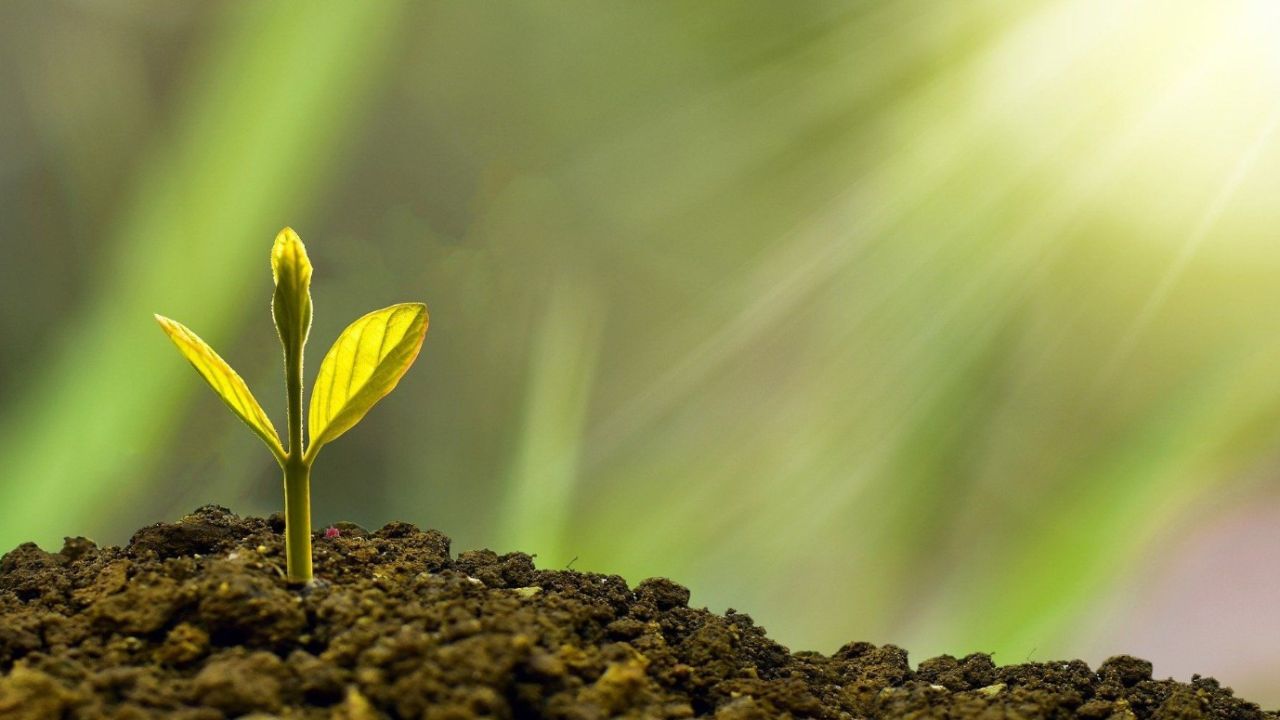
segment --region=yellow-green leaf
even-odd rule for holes
[[[182,324],[157,314],[155,319],[184,356],[218,394],[232,411],[262,439],[277,458],[282,460],[285,454],[279,437],[271,422],[242,379],[212,348],[194,333]]]
[[[312,272],[312,267],[301,239],[291,228],[286,227],[277,234],[272,248],[271,261],[275,290],[272,307],[274,321],[286,353],[291,356],[300,355],[307,338],[312,320],[312,304],[309,289]]]
[[[428,327],[427,307],[420,302],[395,305],[367,314],[350,325],[344,330],[322,361],[311,396],[309,418],[311,444],[306,453],[312,458],[322,445],[332,441],[359,422],[372,406],[393,389],[418,355]]]

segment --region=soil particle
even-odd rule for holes
[[[959,692],[987,687],[995,683],[997,676],[996,668],[989,655],[973,654],[959,660],[947,655],[923,661],[919,666],[917,672],[918,679],[941,686],[953,692]]]
[[[234,648],[218,655],[203,666],[195,676],[191,686],[194,697],[202,704],[222,711],[231,716],[243,715],[254,711],[277,712],[282,708],[282,685],[289,680],[285,665],[276,654],[264,651],[245,652],[242,648]]]
[[[722,616],[689,606],[689,590],[667,579],[649,579],[632,588],[619,576],[537,569],[530,555],[473,551],[451,558],[448,537],[398,522],[372,532],[345,522],[315,533],[316,584],[294,587],[284,580],[281,518],[238,518],[223,508],[205,507],[175,523],[144,527],[125,548],[98,547],[83,538],[69,539],[57,554],[26,543],[0,558],[0,720],[295,718],[348,720],[505,718],[574,720],[715,718],[719,720],[898,718],[1092,720],[1187,719],[1279,720],[1204,677],[1187,684],[1153,679],[1151,664],[1129,656],[1112,657],[1095,671],[1079,661],[997,667],[986,654],[932,657],[913,670],[903,649],[860,642],[847,644],[831,656],[786,650],[745,614],[730,610]]]
[[[1153,667],[1150,662],[1137,658],[1122,655],[1108,659],[1098,668],[1098,674],[1104,682],[1126,688],[1134,686],[1143,681],[1151,680],[1153,676]]]

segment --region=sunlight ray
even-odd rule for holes
[[[1104,391],[1139,344],[1141,337],[1169,296],[1172,290],[1194,257],[1211,235],[1216,225],[1243,182],[1256,165],[1258,158],[1273,140],[1280,125],[1280,103],[1276,103],[1248,147],[1244,149],[1218,191],[1207,205],[1199,220],[1185,238],[1176,254],[1122,336],[1119,342],[1099,371],[1091,391],[1094,396]]]
[[[588,464],[598,463],[689,392],[697,384],[843,270],[875,242],[883,242],[890,229],[935,194],[942,183],[964,169],[979,138],[990,135],[994,116],[1005,109],[992,104],[974,108],[960,126],[930,127],[927,135],[893,151],[824,208],[798,224],[791,236],[780,241],[768,257],[759,261],[742,284],[765,289],[747,306],[606,417],[593,430],[593,441],[588,444]],[[887,118],[929,117],[928,102],[948,95],[957,79],[990,62],[992,51],[986,47],[960,67],[938,77],[883,112]],[[1042,158],[1038,151],[1057,147],[1053,138],[1028,154],[1021,172],[1030,172]],[[1007,190],[1017,186],[1024,178],[1020,172],[1011,180],[992,181]],[[849,326],[872,314],[872,307],[855,310]],[[878,187],[896,188],[910,186],[911,192],[877,193]],[[924,262],[941,248],[942,242],[934,242],[920,261]],[[898,275],[899,282],[909,282],[914,274],[906,267]],[[986,195],[995,207],[1003,191],[998,188]],[[909,169],[914,172],[909,182],[899,182],[898,174]],[[907,157],[918,158],[921,166],[903,161]],[[967,224],[972,213],[957,221]],[[1066,65],[1051,71],[1065,72]],[[787,270],[778,278],[778,268]],[[881,295],[891,300],[892,292]]]
[[[1148,110],[1120,134],[1113,136],[1082,163],[1085,170],[1051,197],[1040,211],[1032,214],[1012,232],[1002,248],[967,278],[957,293],[920,328],[908,346],[913,373],[926,376],[924,368],[931,360],[927,355],[930,342],[947,327],[957,322],[962,313],[972,308],[971,302],[984,289],[1003,278],[1018,278],[1008,289],[1006,296],[1020,297],[1034,285],[1054,254],[1062,249],[1059,240],[1067,233],[1083,207],[1101,192],[1106,180],[1113,176],[1141,141],[1150,125],[1176,109],[1199,78],[1207,71],[1208,62],[1203,62],[1191,72],[1178,78],[1160,91]],[[885,442],[891,443],[910,422],[913,409],[947,379],[946,373],[936,373],[916,388],[916,397],[884,424],[888,430],[880,435]],[[816,503],[821,520],[810,522],[835,522],[856,498],[858,484],[843,485],[836,491],[825,489],[823,502]],[[885,362],[879,374],[867,383],[872,386],[885,387],[888,379],[884,372],[903,370],[900,363]],[[988,337],[985,332],[976,331],[970,334],[970,345]],[[881,459],[889,455],[881,449],[871,455]]]

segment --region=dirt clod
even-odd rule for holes
[[[927,659],[913,670],[903,649],[860,642],[847,644],[831,656],[786,650],[746,615],[730,610],[722,616],[689,606],[689,590],[667,579],[648,579],[631,588],[620,577],[562,570],[538,570],[529,555],[472,551],[452,559],[447,536],[395,522],[373,532],[344,523],[316,532],[315,569],[320,582],[302,588],[286,583],[280,518],[239,518],[223,508],[205,507],[177,522],[144,527],[125,548],[99,547],[82,538],[69,539],[57,554],[26,543],[0,558],[0,719],[9,720],[292,718],[349,720],[494,718],[579,720],[716,718],[722,720],[897,718],[1096,720],[1183,719],[1279,720],[1206,677],[1187,684],[1153,679],[1151,663],[1127,656],[1111,658],[1095,671],[1079,661],[998,667],[984,654]]]

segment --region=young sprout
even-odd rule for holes
[[[309,582],[312,578],[309,484],[311,467],[320,449],[356,425],[379,400],[391,392],[419,354],[428,326],[427,307],[421,303],[402,303],[374,311],[353,322],[342,332],[321,363],[311,395],[308,417],[309,443],[303,446],[303,352],[312,320],[312,305],[309,288],[312,268],[301,240],[291,228],[284,228],[275,238],[270,258],[275,286],[272,307],[273,318],[284,350],[287,395],[288,447],[286,451],[273,425],[240,376],[202,340],[182,324],[162,316],[155,316],[165,333],[230,408],[268,447],[284,472],[287,575],[292,582]]]

